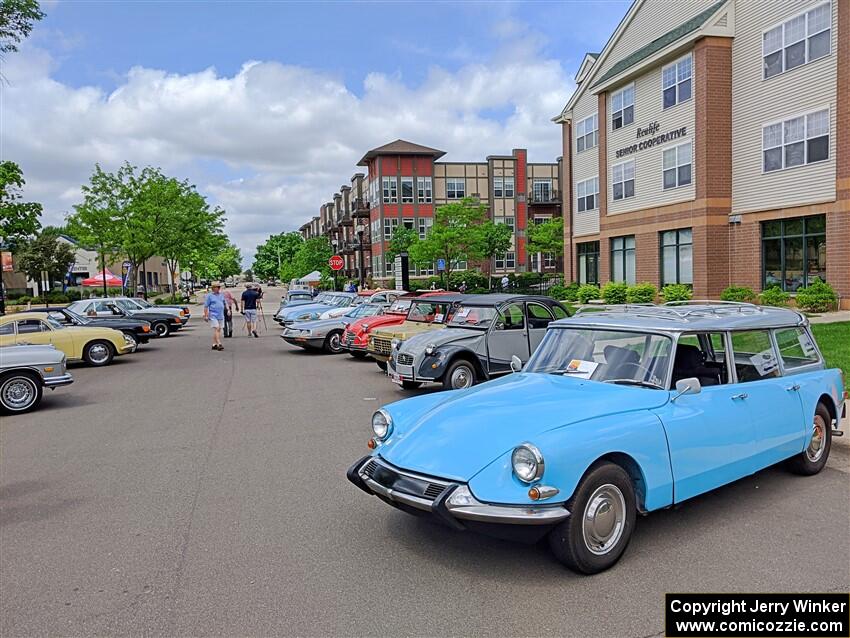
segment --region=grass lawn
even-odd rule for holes
[[[850,322],[836,322],[838,323],[816,324],[811,325],[812,330],[819,347],[824,356],[828,367],[838,367],[842,369],[846,379],[850,380]]]

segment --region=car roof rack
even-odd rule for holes
[[[675,321],[686,321],[690,318],[705,318],[709,316],[719,317],[734,314],[762,314],[766,312],[764,308],[751,303],[730,301],[704,300],[670,301],[662,305],[646,304],[621,304],[611,305],[591,304],[581,305],[574,314],[588,314],[594,312],[620,312],[629,314],[633,316],[642,316]]]

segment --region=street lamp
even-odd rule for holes
[[[365,274],[363,248],[363,238],[366,228],[362,222],[358,222],[356,229],[359,241],[359,266],[358,271],[360,288],[363,289],[365,286]]]

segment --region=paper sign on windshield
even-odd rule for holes
[[[470,309],[468,308],[463,308],[457,312],[457,316],[460,317],[466,317],[469,315]]]
[[[589,379],[595,371],[599,364],[597,362],[574,359],[570,361],[565,370],[565,374],[574,377],[585,379]]]
[[[439,323],[441,323],[443,321],[444,315],[441,313],[437,313],[434,318],[434,322]]]
[[[778,366],[778,363],[774,355],[772,350],[766,350],[762,352],[754,355],[749,358],[752,364],[761,376],[766,376],[776,370]]]

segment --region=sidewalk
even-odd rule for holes
[[[814,316],[808,317],[811,324],[819,323],[832,323],[850,321],[850,310],[843,310],[839,311],[829,312]]]

